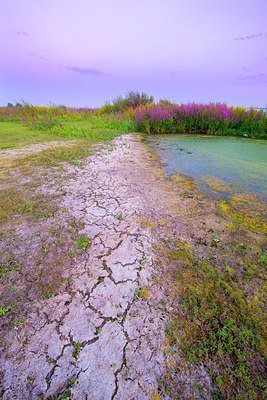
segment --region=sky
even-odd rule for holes
[[[175,102],[226,102],[231,105],[267,107],[267,0],[74,0],[0,0],[0,104],[25,101],[34,104],[64,104],[68,106],[99,106],[130,90],[144,91],[158,99],[165,98]]]

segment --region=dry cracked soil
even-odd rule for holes
[[[0,150],[0,160],[3,159],[13,157],[11,158],[16,158],[25,157],[26,155],[30,155],[42,152],[42,151],[57,147],[60,147],[66,145],[71,145],[76,143],[78,141],[72,140],[68,140],[70,141],[53,141],[41,143],[35,143],[31,145],[26,146],[15,149]]]
[[[158,394],[159,381],[166,371],[165,330],[168,314],[167,300],[160,282],[162,272],[158,268],[154,255],[153,243],[172,229],[179,232],[185,238],[190,235],[192,227],[184,225],[177,217],[177,207],[174,212],[175,197],[171,192],[171,184],[167,190],[162,186],[163,176],[154,172],[152,157],[134,133],[117,138],[111,144],[100,147],[80,165],[64,166],[70,175],[60,187],[61,192],[60,203],[74,219],[84,222],[79,234],[86,238],[90,238],[81,254],[75,257],[72,267],[72,280],[69,289],[47,299],[32,300],[30,311],[22,324],[6,333],[6,340],[9,344],[1,353],[1,392],[3,400],[24,399],[86,399],[90,400],[129,399],[149,399],[170,398]],[[210,386],[209,378],[202,369],[194,372],[206,387]],[[43,182],[42,190],[48,193],[56,189]],[[161,221],[154,230],[150,221]],[[184,398],[192,398],[190,394],[184,389]],[[165,223],[168,219],[168,229]]]

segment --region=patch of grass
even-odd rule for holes
[[[35,220],[44,218],[44,219],[53,217],[53,216],[56,211],[56,207],[53,205],[48,203],[45,195],[34,195],[30,197],[29,201],[18,205],[17,210],[16,210],[18,214],[26,214],[26,215],[29,219],[34,221]]]
[[[61,394],[58,398],[58,400],[66,400],[71,398],[71,391],[72,390],[69,389],[65,390],[63,394]]]
[[[0,173],[0,180],[4,183],[8,182],[9,177],[13,175],[13,181],[17,180],[22,176],[30,176],[35,173],[40,173],[40,168],[47,168],[59,166],[62,171],[64,167],[63,163],[76,164],[78,160],[81,160],[89,156],[91,152],[92,142],[88,141],[79,141],[69,144],[66,140],[66,145],[60,146],[22,157],[17,158],[13,157],[5,158],[1,160],[2,165],[2,169]]]
[[[91,241],[91,240],[88,236],[84,235],[80,235],[78,239],[77,239],[75,243],[76,247],[80,249],[84,249],[88,247],[90,245]]]
[[[24,157],[21,159],[15,159],[13,162],[13,167],[17,168],[21,168],[22,170],[27,172],[27,169],[33,169],[29,167],[43,166],[48,167],[56,166],[63,162],[72,163],[76,163],[77,159],[81,159],[86,157],[90,154],[91,150],[91,143],[87,141],[79,141],[74,144],[68,145],[66,141],[66,146],[60,146],[53,149],[48,149],[41,152]]]
[[[230,221],[227,226],[230,228],[247,230],[254,233],[263,234],[267,234],[267,223],[266,219],[264,219],[260,213],[255,212],[248,209],[244,209],[240,210],[236,209],[232,203],[225,200],[222,200],[217,203],[217,207],[226,215]]]
[[[16,192],[15,188],[8,188],[6,189],[2,189],[0,192],[0,223],[2,223],[10,218],[11,215],[17,210],[18,204],[20,200],[20,194]]]
[[[171,346],[176,346],[179,342],[179,349],[183,357],[189,362],[195,364],[203,364],[212,378],[216,392],[213,398],[240,399],[263,399],[266,388],[264,381],[267,351],[265,338],[266,334],[264,297],[266,299],[267,289],[265,285],[266,272],[260,263],[252,262],[253,257],[244,257],[244,264],[248,261],[258,277],[248,280],[243,268],[239,265],[224,265],[218,266],[205,260],[199,261],[194,255],[188,244],[177,240],[165,242],[161,250],[165,260],[170,269],[171,276],[175,284],[179,299],[176,312],[166,328],[166,332]]]
[[[150,299],[149,288],[148,286],[141,286],[137,288],[136,287],[135,294],[135,298],[137,299],[141,298],[147,301],[151,300]]]
[[[13,107],[12,109],[3,107],[0,110],[0,149],[14,148],[50,140],[88,139],[91,141],[101,141],[110,140],[123,133],[129,132],[134,130],[134,125],[132,117],[120,114],[110,115],[101,115],[88,109],[69,109],[66,107],[42,107],[24,106],[19,108]]]
[[[55,205],[48,201],[47,196],[40,194],[36,195],[32,195],[30,191],[25,188],[25,191],[20,191],[13,187],[8,187],[10,188],[3,189],[0,194],[0,221],[1,223],[5,222],[10,219],[12,215],[25,215],[29,219],[34,221],[40,218],[51,218],[54,214],[56,210]]]
[[[0,266],[0,280],[1,278],[5,278],[7,277],[9,272],[19,269],[21,267],[21,263],[16,259],[12,252],[8,252],[2,260]]]
[[[78,358],[78,356],[82,348],[82,344],[79,342],[75,342],[74,340],[73,345],[73,352],[72,354],[74,358]]]
[[[95,141],[102,141],[111,140],[120,134],[128,132],[133,130],[133,125],[130,120],[126,120],[103,116],[92,116],[91,118],[81,121],[68,121],[55,125],[50,132],[61,137],[71,139],[76,138],[89,139]]]
[[[3,316],[8,313],[9,309],[5,307],[0,307],[0,317]]]
[[[156,226],[156,223],[152,221],[145,218],[141,218],[140,220],[140,224],[142,228],[152,228]]]
[[[8,149],[17,148],[35,143],[39,143],[41,142],[62,139],[62,137],[56,135],[49,132],[45,132],[36,130],[33,130],[19,122],[0,122],[0,149]]]

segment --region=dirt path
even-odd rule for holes
[[[35,310],[13,337],[11,332],[11,345],[2,357],[3,399],[21,399],[60,398],[61,394],[70,395],[74,399],[149,399],[157,393],[158,380],[165,372],[164,351],[164,331],[166,319],[162,304],[164,296],[161,290],[153,284],[154,267],[151,244],[153,240],[148,227],[142,228],[141,218],[168,218],[168,211],[162,199],[166,197],[142,162],[149,155],[134,136],[130,135],[115,140],[113,146],[105,149],[89,159],[83,169],[73,167],[73,178],[64,189],[65,193],[63,204],[76,217],[86,223],[82,233],[92,239],[84,258],[77,259],[75,267],[75,278],[70,293],[63,293],[50,299],[37,302],[34,306]]]
[[[27,146],[14,149],[2,150],[0,150],[0,160],[3,159],[12,157],[13,158],[18,158],[33,154],[34,153],[39,153],[44,150],[52,149],[56,147],[65,146],[70,146],[78,142],[75,140],[65,141],[61,140],[63,141],[52,141],[41,143],[37,143]]]

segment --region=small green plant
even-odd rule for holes
[[[165,312],[167,308],[166,307],[167,304],[165,300],[161,299],[163,300],[160,300],[160,303],[164,312]]]
[[[78,356],[80,352],[80,351],[82,348],[82,344],[79,342],[75,342],[75,341],[72,343],[73,347],[73,352],[72,354],[74,358],[78,358]]]
[[[263,265],[267,265],[267,253],[265,252],[261,252],[258,257],[258,262]]]
[[[0,307],[0,317],[6,315],[8,313],[9,309],[5,307]]]
[[[78,239],[77,239],[75,243],[77,248],[81,249],[85,249],[86,248],[90,245],[91,241],[91,240],[88,236],[84,235],[80,235]]]
[[[137,299],[142,298],[147,301],[149,301],[150,297],[149,292],[149,288],[146,286],[141,286],[135,289],[135,298]]]
[[[68,254],[70,258],[75,258],[77,254],[76,251],[73,250],[68,253]]]
[[[67,400],[71,398],[71,391],[72,390],[68,389],[64,391],[65,392],[61,394],[58,399],[61,400]]]
[[[28,375],[27,378],[28,381],[33,382],[36,378],[36,376],[34,375]]]
[[[74,376],[70,378],[69,381],[69,386],[73,386],[76,382],[77,380],[76,376]]]
[[[116,217],[119,221],[123,220],[123,215],[121,211],[117,213]]]

